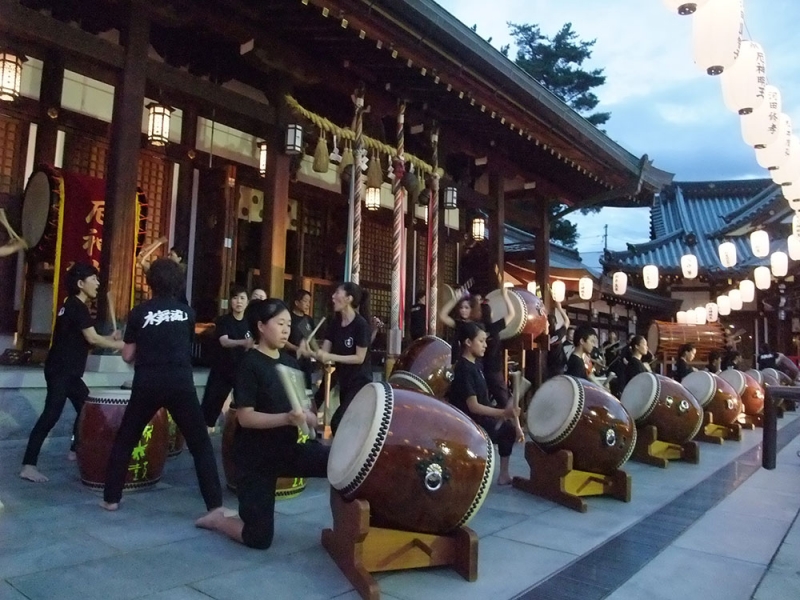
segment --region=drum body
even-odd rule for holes
[[[621,402],[638,426],[656,425],[659,440],[677,444],[682,444],[693,439],[702,426],[703,418],[703,410],[696,398],[683,386],[674,380],[661,375],[650,373],[640,373],[628,382],[622,393]]]
[[[682,384],[689,392],[693,394],[703,408],[713,416],[713,423],[728,426],[735,422],[742,411],[741,399],[732,386],[719,376],[706,371],[696,371],[684,377]]]
[[[427,395],[381,383],[371,383],[364,387],[356,396],[342,419],[332,445],[328,465],[328,480],[347,500],[360,499],[369,501],[373,525],[425,533],[445,533],[469,522],[482,504],[490,488],[495,461],[493,445],[487,434],[462,412]]]
[[[800,377],[800,370],[796,364],[789,358],[783,354],[779,354],[776,363],[777,370],[786,374],[794,384]]]
[[[719,376],[731,385],[742,401],[744,413],[748,415],[758,415],[763,413],[764,407],[764,391],[762,387],[753,377],[746,373],[735,369],[729,369],[722,372]]]
[[[106,469],[112,448],[131,395],[130,390],[110,389],[112,390],[92,390],[81,411],[79,419],[79,443],[77,449],[77,459],[81,480],[86,485],[94,489],[101,489],[105,486]],[[146,427],[132,453],[123,490],[141,489],[154,486],[161,478],[167,455],[168,441],[168,427],[166,410],[162,408],[154,416]]]
[[[793,385],[793,381],[786,373],[774,368],[767,368],[762,371],[769,385],[776,385],[789,386]]]
[[[755,369],[750,369],[745,372],[749,375],[758,383],[763,386],[765,383],[764,378],[762,372]]]
[[[22,211],[21,235],[28,245],[32,252],[47,256],[54,255],[57,236],[58,222],[58,214],[62,200],[63,180],[57,170],[41,167],[34,171],[28,180],[23,196]]]
[[[573,455],[573,464],[575,469],[604,474],[612,474],[627,461],[634,449],[636,441],[636,428],[632,417],[618,400],[603,388],[589,381],[565,375],[558,375],[546,381],[535,393],[528,407],[527,424],[531,439],[547,452],[553,452],[563,449],[571,451]]]
[[[236,470],[234,456],[234,438],[237,425],[237,408],[230,407],[226,414],[222,437],[221,450],[223,471],[227,488],[236,494]],[[296,478],[286,477],[277,479],[275,498],[284,499],[296,497],[305,489],[306,485],[304,478]]]
[[[715,323],[704,325],[688,325],[656,320],[652,322],[647,334],[648,348],[655,355],[661,355],[676,356],[681,345],[688,343],[693,344],[697,352],[696,360],[707,361],[709,353],[713,350],[723,350],[725,346],[724,330],[721,324]]]
[[[168,440],[168,457],[172,458],[179,455],[183,450],[185,443],[185,439],[180,430],[179,430],[170,413],[167,411],[169,435]]]
[[[452,364],[452,348],[446,341],[434,336],[425,336],[411,343],[399,358],[388,380],[391,385],[421,392],[440,399],[445,399],[450,387],[453,377]]]
[[[780,385],[780,379],[778,375],[778,371],[776,369],[768,368],[760,371],[763,381],[762,386],[776,386]]]
[[[511,339],[523,333],[536,337],[544,333],[547,327],[547,315],[544,305],[539,297],[522,288],[510,288],[508,292],[509,298],[515,310],[514,318],[507,322],[506,326],[500,334],[500,339],[504,340]],[[486,299],[492,310],[492,320],[496,321],[507,316],[507,310],[502,290],[494,290],[488,294]]]

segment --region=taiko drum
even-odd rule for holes
[[[689,392],[693,394],[705,411],[711,413],[714,424],[728,426],[734,423],[742,411],[742,405],[740,397],[731,385],[719,376],[706,371],[695,371],[685,376],[681,383]]]
[[[502,290],[495,290],[489,293],[486,299],[491,308],[493,322],[503,318],[507,320],[506,326],[499,334],[500,339],[504,340],[511,339],[524,333],[528,334],[535,338],[544,333],[547,327],[547,313],[540,298],[523,288],[509,288],[508,292],[509,300],[514,308],[515,313],[512,319],[507,319],[507,309]]]
[[[729,369],[720,373],[719,376],[730,384],[739,396],[742,402],[744,413],[748,415],[758,415],[763,413],[764,407],[764,391],[761,385],[750,374],[734,369]]]
[[[452,348],[446,341],[434,336],[424,336],[411,343],[398,359],[388,381],[392,385],[421,392],[440,399],[445,399],[449,390],[453,378],[452,363]]]
[[[711,350],[721,350],[725,348],[725,340],[723,326],[718,323],[712,323],[705,325],[689,325],[655,320],[649,327],[647,338],[649,350],[655,355],[664,355],[673,356],[677,355],[680,346],[687,343],[693,344],[697,352],[696,360],[706,361]]]

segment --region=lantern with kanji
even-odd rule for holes
[[[591,299],[593,290],[593,282],[591,278],[587,277],[582,277],[579,281],[579,297],[584,300],[588,300]]]
[[[698,261],[696,256],[692,254],[686,254],[681,257],[681,265],[683,277],[687,279],[693,279],[697,277],[698,273]]]
[[[751,233],[750,236],[751,249],[754,256],[761,258],[765,257],[769,254],[770,244],[770,240],[767,231],[763,230],[756,230]]]
[[[642,273],[645,287],[648,289],[656,289],[659,284],[659,275],[658,266],[650,264],[644,267]]]
[[[766,83],[765,55],[763,49],[758,43],[750,41],[743,41],[741,47],[739,55],[731,67],[725,70],[720,78],[724,102],[729,109],[740,114],[748,114],[761,105],[764,100]]]
[[[705,305],[706,318],[707,322],[712,323],[718,321],[719,313],[718,305],[714,302],[710,302]]]
[[[620,296],[625,294],[627,290],[627,286],[628,278],[626,272],[619,271],[615,272],[612,278],[612,283],[613,293]]]
[[[718,249],[720,261],[723,267],[730,268],[736,264],[737,260],[737,255],[736,248],[733,242],[728,241],[720,244]]]
[[[778,129],[777,125],[782,111],[782,102],[780,89],[768,84],[765,89],[765,101],[751,113],[742,116],[740,120],[742,135],[745,142],[755,148],[763,148],[778,138]]]
[[[552,298],[554,302],[563,302],[565,298],[566,286],[564,282],[560,280],[557,280],[552,283],[551,290],[552,294]]]
[[[733,65],[740,51],[741,41],[744,23],[744,7],[743,0],[708,0],[705,6],[693,15],[693,39],[694,59],[697,66],[710,75],[718,75]]]

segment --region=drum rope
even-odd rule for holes
[[[391,321],[390,325],[392,333],[390,340],[389,355],[398,356],[401,350],[403,317],[402,308],[402,259],[404,252],[403,236],[404,230],[404,210],[405,191],[402,185],[402,180],[405,173],[404,142],[404,122],[406,105],[401,101],[398,107],[397,124],[397,152],[394,162],[393,171],[394,179],[392,184],[394,197],[393,226],[393,249],[391,294],[392,298]]]
[[[438,286],[438,256],[439,234],[439,185],[438,162],[438,148],[439,128],[435,123],[431,135],[432,157],[432,164],[433,170],[431,184],[429,207],[429,233],[428,237],[429,247],[429,292],[428,297],[430,309],[428,313],[429,318],[428,333],[436,336],[437,326]]]
[[[363,167],[366,154],[363,137],[364,90],[361,86],[353,95],[353,100],[355,107],[353,127],[355,133],[354,162],[352,169],[352,175],[355,179],[353,207],[353,239],[352,260],[350,280],[358,285],[360,278],[360,257],[361,219],[362,202],[365,196]]]

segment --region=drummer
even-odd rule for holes
[[[257,287],[251,290],[249,302],[251,303],[255,301],[262,300],[266,300],[268,297],[266,291],[261,288]]]
[[[689,364],[696,357],[696,350],[693,344],[689,343],[685,343],[680,346],[678,352],[678,358],[673,375],[673,378],[680,383],[686,375],[697,370]]]
[[[771,350],[768,343],[761,343],[759,350],[759,354],[757,360],[757,367],[759,371],[767,368],[777,368],[777,361],[779,357],[779,354]]]
[[[721,367],[723,371],[730,369],[738,369],[738,366],[741,359],[741,355],[739,351],[731,348],[727,349],[723,358]]]
[[[627,354],[624,375],[624,380],[622,388],[634,377],[639,374],[649,372],[642,359],[648,354],[648,344],[646,338],[640,335],[634,335],[629,344],[629,353]]]
[[[453,364],[460,358],[459,337],[459,330],[465,323],[470,322],[480,321],[482,316],[480,297],[476,296],[470,296],[468,293],[468,286],[466,285],[457,289],[454,297],[442,306],[439,312],[439,318],[444,325],[454,330],[454,337],[452,338]],[[449,316],[455,308],[455,317]]]
[[[427,323],[426,290],[418,290],[416,296],[416,302],[409,308],[409,333],[412,341],[416,340],[426,335]]]
[[[722,355],[720,351],[716,350],[712,350],[709,354],[707,367],[706,368],[707,371],[713,374],[719,374],[721,371]]]
[[[49,479],[37,469],[38,456],[45,439],[62,414],[67,398],[71,401],[77,413],[73,429],[73,440],[68,457],[69,461],[76,458],[78,418],[83,404],[88,397],[89,391],[82,379],[90,346],[120,350],[124,347],[118,330],[109,336],[101,336],[97,332],[87,304],[96,298],[100,283],[97,269],[88,264],[75,263],[66,274],[66,287],[68,295],[56,318],[52,342],[45,364],[44,371],[47,389],[43,412],[31,432],[23,460],[20,477],[33,482],[45,482]]]
[[[510,458],[515,441],[524,439],[524,434],[516,425],[520,410],[511,403],[502,408],[491,407],[487,384],[481,369],[476,363],[485,354],[487,343],[487,335],[479,323],[467,322],[459,328],[459,340],[462,354],[455,366],[453,380],[449,394],[451,404],[465,413],[487,432],[492,441],[497,444],[500,457],[500,471],[498,481],[498,485],[509,485],[512,481],[509,471]]]
[[[271,546],[274,535],[274,511],[276,483],[279,476],[302,477],[326,477],[329,447],[316,443],[297,444],[298,427],[305,423],[312,429],[317,425],[317,415],[310,411],[293,411],[276,369],[277,365],[286,365],[297,369],[299,365],[293,357],[284,350],[291,328],[291,317],[287,306],[280,300],[270,299],[254,303],[248,313],[251,330],[255,333],[257,344],[254,350],[247,353],[237,374],[235,390],[238,408],[234,444],[234,459],[236,468],[239,505],[239,516],[226,517],[222,511],[213,511],[196,522],[196,526],[221,532],[236,541],[253,548],[266,549]]]
[[[567,359],[567,363],[566,374],[591,381],[599,385],[601,385],[593,373],[593,366],[591,358],[591,354],[598,343],[598,339],[596,331],[591,326],[585,325],[581,325],[575,329],[574,336],[574,349]]]
[[[0,246],[0,257],[8,256],[24,250],[26,249],[27,245],[24,240],[20,239],[13,239]]]
[[[310,315],[311,307],[311,293],[305,289],[301,289],[296,292],[291,313],[291,329],[288,341],[285,346],[286,350],[297,358],[301,370],[304,374],[305,386],[308,390],[312,388],[312,382],[313,364],[310,357],[298,356],[298,348],[301,342],[309,336],[315,328],[315,324],[313,319]]]
[[[547,358],[547,378],[564,373],[566,366],[567,358],[564,352],[563,346],[567,338],[567,331],[570,327],[570,320],[566,312],[563,308],[560,302],[554,301],[553,304],[554,307],[553,314],[548,315],[548,332],[549,342]]]
[[[489,391],[489,395],[496,403],[498,407],[506,407],[510,398],[506,380],[502,341],[500,337],[501,332],[505,329],[508,323],[514,320],[516,312],[509,296],[508,287],[502,287],[502,295],[506,310],[506,317],[493,320],[492,309],[488,303],[481,304],[482,325],[487,334],[486,349],[482,361],[483,372]]]

